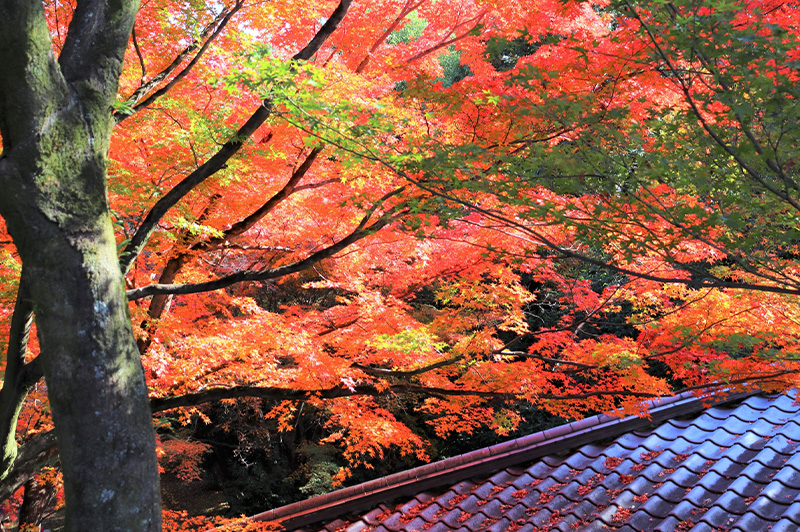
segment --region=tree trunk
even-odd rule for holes
[[[89,530],[118,531],[160,530],[160,505],[154,435],[146,386],[132,330],[109,217],[105,234],[82,235],[76,239],[51,237],[51,250],[25,262],[33,277],[31,290],[36,308],[36,319],[42,352],[43,364],[63,468],[67,506],[66,521],[68,530]],[[81,242],[87,244],[88,252],[82,252]]]
[[[106,192],[109,141],[113,125],[111,110],[115,98],[124,54],[138,6],[136,1],[79,0],[59,57],[55,59],[42,3],[28,0],[5,0],[0,3],[0,61],[4,69],[0,79],[0,130],[4,147],[0,160],[0,211],[22,259],[41,348],[39,356],[46,382],[64,477],[67,531],[90,531],[160,532],[161,509],[154,433],[146,385],[132,329]]]
[[[40,151],[37,158],[16,159],[16,168],[23,183],[51,178],[66,197],[48,196],[35,189],[27,195],[10,196],[16,201],[0,200],[0,211],[5,217],[24,264],[41,346],[41,362],[46,381],[64,476],[67,531],[160,531],[160,502],[154,433],[144,376],[131,324],[104,187],[72,187],[77,182],[97,184],[105,173],[105,156],[84,145],[83,156]],[[47,166],[52,174],[41,175],[42,158],[50,159]],[[65,130],[81,131],[78,120]],[[74,142],[71,147],[80,154],[80,145]]]
[[[34,477],[25,482],[23,500],[19,512],[19,517],[16,532],[37,532],[41,531],[41,522],[43,514],[52,496],[51,490]]]

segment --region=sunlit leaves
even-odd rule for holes
[[[147,85],[171,63],[187,68],[195,51],[181,57],[229,5],[161,0],[143,4],[125,66],[117,111],[131,115],[118,125],[112,142],[108,190],[120,246],[129,240],[154,202],[215,155],[226,142],[242,143],[236,155],[163,217],[127,278],[128,287],[206,282],[241,271],[278,271],[348,237],[360,223],[388,222],[302,271],[203,294],[137,300],[130,305],[152,396],[167,397],[242,386],[307,392],[330,444],[338,446],[351,469],[370,466],[394,446],[402,455],[423,457],[426,446],[391,408],[394,393],[433,393],[416,413],[433,423],[439,435],[469,433],[485,427],[507,434],[519,422],[513,408],[524,401],[571,418],[601,411],[641,414],[640,400],[686,388],[743,386],[769,375],[768,387],[789,386],[796,366],[800,317],[795,297],[770,293],[800,285],[797,212],[798,116],[796,5],[764,2],[650,2],[626,3],[411,0],[355,3],[341,25],[310,61],[290,61],[331,14],[336,2],[251,3],[242,7],[192,68],[148,107],[137,110],[128,99],[141,87],[152,94],[173,76]],[[301,406],[277,400],[266,414],[281,430],[291,431]],[[55,36],[63,32],[72,4],[57,2],[46,7]],[[4,243],[0,274],[10,287],[19,273],[13,247]],[[268,110],[271,116],[246,139],[235,134],[253,113]],[[26,407],[24,414],[38,428],[50,423],[42,411]],[[371,393],[378,397],[320,397],[331,390],[344,394]],[[173,454],[203,454],[180,443]],[[2,295],[5,322],[14,294]],[[182,422],[204,412],[199,408],[180,414]]]

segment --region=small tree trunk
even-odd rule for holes
[[[34,477],[25,482],[23,500],[19,512],[19,516],[17,528],[17,532],[40,532],[42,517],[48,503],[52,496],[51,490]]]

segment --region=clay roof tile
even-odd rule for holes
[[[261,514],[258,519],[280,519],[292,530],[316,531],[379,532],[539,532],[544,531],[579,532],[614,530],[625,532],[694,532],[745,531],[796,532],[800,527],[800,409],[793,395],[770,396],[741,394],[709,407],[698,399],[686,394],[651,403],[650,418],[595,416],[518,439]]]

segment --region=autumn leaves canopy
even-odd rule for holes
[[[422,456],[425,442],[394,417],[384,398],[406,393],[426,398],[419,406],[442,434],[490,426],[501,432],[514,428],[520,400],[568,417],[606,409],[637,413],[639,401],[683,389],[716,392],[740,387],[787,388],[796,381],[800,321],[798,262],[798,6],[792,2],[617,2],[400,0],[373,2],[182,2],[154,0],[141,4],[125,59],[109,156],[108,191],[135,332],[155,412],[179,407],[182,416],[202,415],[205,403],[254,396],[274,401],[273,415],[287,425],[302,400],[325,412],[331,442],[342,443],[352,465],[370,459],[392,444]],[[13,243],[4,237],[2,256],[4,327],[9,328],[20,264]],[[71,1],[45,2],[56,55],[60,52],[74,9]],[[46,426],[19,428],[22,440]],[[32,339],[28,359],[39,352]]]

